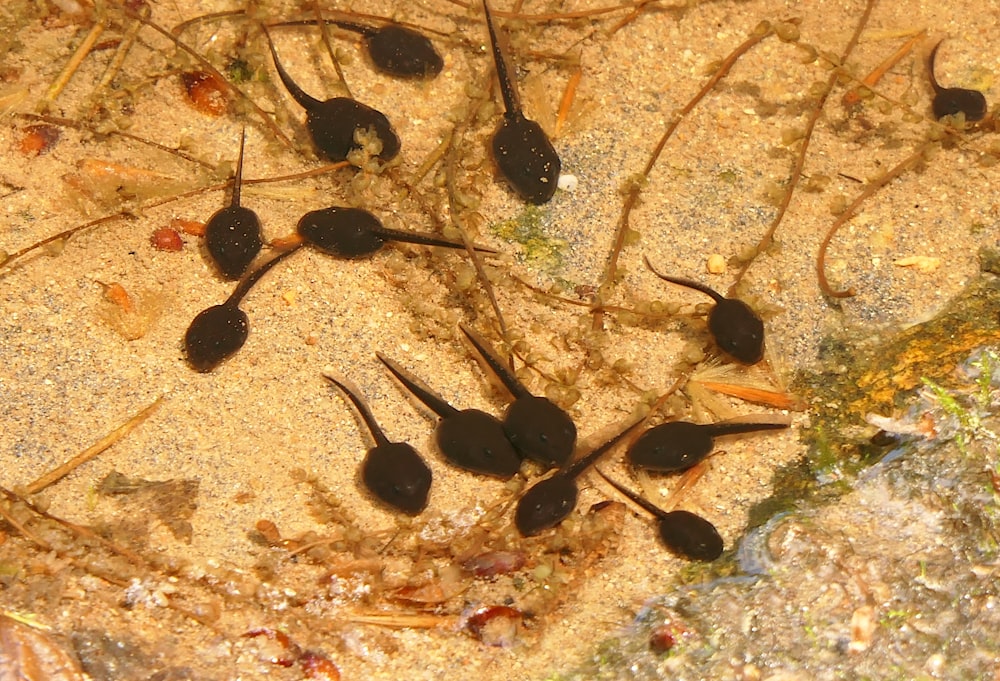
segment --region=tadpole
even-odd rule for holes
[[[281,64],[266,27],[264,31],[280,79],[292,97],[306,112],[306,124],[315,145],[329,160],[336,162],[346,160],[349,153],[363,146],[356,140],[356,133],[372,129],[380,140],[382,147],[376,156],[383,161],[389,161],[399,153],[400,141],[386,116],[373,108],[348,97],[335,97],[321,102],[304,92],[290,77]]]
[[[742,364],[751,365],[763,359],[764,337],[763,322],[750,306],[736,298],[727,298],[705,285],[691,280],[664,275],[655,270],[648,259],[644,257],[645,264],[650,271],[662,280],[699,291],[711,297],[717,303],[710,311],[708,317],[709,331],[720,348]]]
[[[396,23],[387,23],[377,27],[355,22],[327,18],[325,22],[362,35],[367,52],[377,70],[391,76],[406,79],[431,79],[437,76],[443,68],[443,60],[429,39],[417,31]],[[316,18],[270,24],[270,26],[313,25],[317,23]]]
[[[599,469],[595,469],[597,473],[622,494],[651,514],[656,518],[661,541],[667,549],[685,558],[708,562],[716,560],[722,553],[724,548],[723,540],[712,523],[696,514],[682,510],[664,511],[642,497],[624,487],[607,476]]]
[[[530,203],[540,205],[549,201],[555,193],[561,168],[560,159],[547,135],[538,123],[524,116],[503,54],[498,42],[487,0],[482,1],[491,42],[497,75],[505,108],[503,117],[492,138],[492,150],[499,172],[519,196]]]
[[[378,27],[374,27],[346,21],[334,20],[330,22],[342,28],[359,33],[363,36],[367,51],[373,63],[378,70],[398,78],[429,79],[438,75],[443,67],[443,60],[429,39],[419,32],[394,23],[388,23]]]
[[[249,318],[239,307],[240,302],[253,286],[273,267],[296,251],[299,247],[294,247],[281,253],[264,263],[238,283],[230,296],[224,303],[207,308],[197,315],[191,323],[185,335],[185,346],[188,362],[198,371],[204,373],[210,372],[244,345],[249,333]]]
[[[766,422],[725,422],[710,424],[697,424],[686,421],[670,421],[653,427],[643,432],[628,449],[627,458],[632,465],[644,469],[662,472],[682,471],[692,467],[704,459],[713,450],[714,438],[727,435],[787,428],[788,423]]]
[[[587,454],[551,476],[540,481],[525,491],[518,501],[515,511],[515,524],[522,536],[533,536],[562,522],[576,506],[578,494],[577,477],[606,453],[627,434],[643,421],[640,420],[626,427],[620,432]]]
[[[532,395],[479,335],[464,325],[459,325],[462,331],[485,361],[490,369],[515,399],[508,407],[503,420],[503,427],[509,441],[521,455],[549,467],[561,468],[570,458],[576,443],[577,431],[575,424],[567,413],[547,398]]]
[[[226,278],[237,279],[245,273],[250,264],[260,251],[263,245],[260,220],[254,211],[240,205],[240,200],[244,154],[245,129],[241,141],[234,182],[231,204],[219,210],[210,217],[205,228],[205,244],[211,258]]]
[[[935,94],[932,103],[932,110],[937,119],[956,114],[961,112],[965,114],[965,120],[971,122],[978,121],[985,117],[988,107],[984,94],[976,90],[955,87],[945,88],[938,83],[935,73],[935,61],[938,50],[944,40],[940,40],[930,52],[928,70],[931,84]]]
[[[376,444],[366,454],[361,466],[361,476],[363,484],[375,497],[389,506],[410,515],[417,515],[426,507],[433,474],[422,458],[412,446],[404,442],[389,442],[366,404],[342,382],[329,375],[323,375],[348,397],[362,417]]]
[[[488,413],[475,409],[458,410],[391,359],[380,353],[376,353],[378,358],[413,395],[440,417],[435,433],[436,442],[444,458],[453,466],[476,473],[509,479],[520,470],[521,460],[506,436],[500,421]]]
[[[395,241],[457,249],[465,249],[463,242],[449,240],[429,233],[403,231],[384,227],[379,219],[367,210],[351,207],[331,207],[308,212],[299,219],[296,232],[308,243],[323,252],[338,257],[352,259],[370,255],[381,249],[387,241]],[[492,249],[476,246],[476,251],[494,253]]]

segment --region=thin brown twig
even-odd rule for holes
[[[450,146],[446,158],[446,181],[449,209],[449,217],[453,226],[457,229],[475,269],[479,280],[495,313],[504,341],[508,340],[508,332],[504,316],[494,293],[492,285],[487,276],[480,256],[461,222],[461,212],[457,199],[458,150],[464,140],[464,135],[480,106],[475,103],[469,107],[468,115],[454,127],[449,137]]]
[[[648,177],[663,151],[668,141],[682,121],[721,80],[727,75],[739,58],[773,32],[770,25],[765,22],[758,26],[750,37],[742,43],[726,57],[712,76],[693,98],[676,114],[658,142],[640,175],[642,181],[634,181],[625,198],[608,259],[602,278],[602,282],[595,297],[595,305],[607,294],[607,289],[612,286],[617,272],[618,261],[629,229],[629,217],[638,200],[644,180]],[[595,308],[594,329],[600,329],[603,325],[603,315],[599,308]]]
[[[29,494],[35,494],[56,482],[70,473],[78,467],[91,460],[128,435],[136,427],[148,418],[162,403],[163,397],[161,396],[110,433],[106,435],[97,442],[72,458],[68,461],[43,475],[28,485],[26,489]]]
[[[765,251],[772,244],[774,235],[783,219],[799,181],[802,177],[805,161],[815,127],[821,115],[826,102],[840,77],[841,70],[839,66],[832,70],[824,89],[811,112],[792,172],[778,212],[763,236],[755,247],[753,256],[747,259],[740,268],[728,292],[731,296],[759,254]],[[840,64],[845,64],[858,42],[864,28],[867,24],[877,0],[867,0],[865,9],[856,25],[852,35],[841,55]]]
[[[106,135],[111,136],[116,136],[143,144],[210,169],[216,168],[213,164],[188,154],[178,149],[161,144],[121,130],[112,130],[104,132],[99,132],[86,123],[72,119],[32,113],[18,113],[17,117],[29,120],[33,120],[63,127],[67,127],[87,132],[96,136]]]
[[[0,278],[13,270],[16,263],[25,256],[45,246],[70,237],[89,228],[119,219],[132,217],[133,213],[128,210],[123,210],[101,217],[83,224],[72,227],[33,243],[13,253],[0,258]],[[296,173],[266,178],[242,179],[243,186],[303,179],[328,173],[350,166],[349,162],[343,161]],[[169,203],[212,191],[220,191],[228,188],[233,180],[223,182],[197,188],[178,194],[162,198],[141,206],[141,210],[147,210],[165,205]]]
[[[49,513],[16,492],[0,486],[0,494],[4,495],[8,500],[22,503],[34,513],[58,524],[81,536],[85,537],[98,543],[117,555],[124,557],[134,564],[144,567],[149,567],[149,563],[137,553],[121,547],[99,535],[89,528],[69,521]],[[48,546],[43,542],[39,542],[37,538],[26,535],[29,539],[43,546]]]
[[[49,88],[36,107],[39,112],[46,112],[68,83],[86,57],[91,51],[105,29],[103,16],[98,16],[93,26],[65,66],[63,70]]]
[[[834,290],[828,280],[825,272],[826,255],[830,242],[839,229],[854,215],[861,204],[894,179],[898,177],[921,161],[930,147],[938,142],[930,140],[923,143],[910,155],[905,158],[881,177],[869,183],[848,207],[840,214],[829,228],[819,248],[816,263],[816,269],[818,281],[823,294],[832,298],[845,298],[857,295],[853,287],[841,290]]]

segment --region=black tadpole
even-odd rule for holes
[[[238,283],[231,295],[224,303],[207,308],[197,315],[191,323],[185,335],[185,346],[188,362],[198,371],[204,373],[210,372],[226,359],[238,351],[246,342],[249,331],[249,321],[247,316],[239,307],[240,302],[249,291],[270,269],[296,251],[298,246],[281,253],[264,263]]]
[[[272,41],[265,27],[265,33],[278,75],[285,87],[296,102],[305,109],[307,127],[317,149],[331,161],[337,162],[346,160],[351,151],[361,149],[362,145],[355,139],[357,133],[372,129],[383,145],[377,157],[383,161],[389,161],[399,153],[400,141],[392,126],[384,114],[351,98],[336,97],[323,101],[317,100],[303,91],[291,78],[280,63]]]
[[[339,388],[351,401],[361,416],[375,441],[376,445],[367,451],[361,467],[361,476],[363,484],[375,497],[389,506],[410,515],[417,515],[426,507],[432,479],[431,471],[414,448],[406,442],[390,442],[381,429],[366,404],[342,382],[328,375],[323,376]]]
[[[250,264],[260,251],[263,245],[260,220],[254,211],[240,205],[245,136],[245,129],[241,141],[234,182],[231,204],[214,213],[208,221],[205,228],[205,244],[211,258],[226,278],[237,279],[245,273]]]
[[[457,249],[465,249],[463,242],[449,240],[432,234],[397,230],[384,227],[379,219],[367,210],[351,207],[330,207],[309,212],[302,216],[297,225],[297,232],[302,239],[322,252],[342,258],[360,258],[373,254],[382,248],[388,240]],[[494,253],[492,249],[476,246],[476,251]]]
[[[378,70],[398,78],[417,79],[430,79],[438,75],[443,68],[443,59],[426,36],[416,31],[394,23],[390,23],[377,27],[368,26],[351,22],[333,20],[329,22],[342,28],[359,33],[364,36],[367,52]]]
[[[766,422],[726,422],[710,424],[697,424],[686,421],[670,421],[656,426],[642,433],[628,449],[627,458],[632,465],[638,468],[662,472],[671,472],[682,471],[692,467],[708,456],[714,445],[714,438],[728,435],[787,428],[788,423]]]
[[[515,398],[506,411],[503,421],[503,428],[510,442],[521,455],[549,467],[561,468],[569,459],[576,445],[577,429],[569,415],[549,399],[532,395],[479,335],[462,324],[461,329],[494,374]]]
[[[736,298],[727,298],[705,285],[691,280],[660,274],[650,263],[648,258],[644,258],[647,268],[662,280],[699,291],[711,297],[716,304],[709,313],[708,318],[709,331],[720,348],[742,364],[751,365],[763,359],[764,337],[763,322],[750,306]]]
[[[525,491],[518,501],[515,511],[515,524],[522,536],[533,536],[562,522],[576,506],[578,493],[576,478],[605,454],[628,433],[642,422],[641,420],[628,426],[619,433],[590,452],[548,478],[540,481]]]
[[[431,79],[437,76],[443,68],[443,60],[429,39],[417,31],[396,23],[387,23],[377,27],[350,21],[331,19],[324,19],[325,22],[362,35],[366,50],[376,70],[391,76],[404,79]],[[270,24],[270,27],[296,25],[317,25],[317,19],[308,19]]]
[[[540,205],[549,201],[555,193],[561,168],[560,159],[551,142],[539,124],[523,115],[502,51],[499,46],[487,0],[482,0],[501,92],[505,106],[505,113],[492,138],[492,149],[494,158],[500,173],[519,196],[530,203]]]
[[[940,85],[936,79],[934,66],[937,52],[943,41],[938,42],[930,52],[928,70],[931,84],[935,94],[931,104],[934,115],[937,119],[963,112],[967,122],[978,121],[985,117],[988,107],[984,94],[976,90],[955,87],[945,88]]]
[[[437,443],[444,458],[453,466],[476,473],[507,479],[512,477],[520,470],[521,460],[506,436],[500,421],[488,413],[475,409],[458,410],[392,360],[380,353],[376,353],[377,357],[412,394],[441,418],[434,432]]]
[[[696,514],[684,510],[664,511],[640,496],[622,486],[607,476],[599,469],[595,469],[604,479],[622,494],[651,514],[656,518],[661,541],[667,549],[685,558],[707,562],[714,561],[722,554],[724,547],[723,540],[712,523]]]

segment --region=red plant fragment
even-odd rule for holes
[[[476,611],[467,621],[466,626],[473,635],[482,642],[490,646],[507,647],[513,644],[524,615],[517,609],[507,606],[485,606]]]
[[[173,218],[170,223],[170,227],[178,231],[192,236],[203,237],[206,229],[206,223],[201,221],[182,219],[184,218]]]
[[[280,645],[284,650],[288,652],[288,656],[281,656],[273,655],[267,660],[273,664],[284,667],[291,667],[302,655],[301,650],[287,635],[282,632],[268,628],[258,628],[248,631],[242,635],[246,638],[254,638],[260,636],[264,636],[269,640],[274,641]]]
[[[25,155],[39,155],[47,153],[56,142],[60,139],[61,131],[58,127],[46,124],[35,125],[27,126],[24,130],[18,146],[20,152]]]
[[[183,242],[178,232],[174,229],[170,227],[162,227],[155,230],[151,237],[151,242],[154,248],[162,251],[177,252],[183,249]]]
[[[225,87],[219,78],[213,74],[205,71],[189,71],[181,74],[181,78],[190,101],[194,108],[205,114],[213,116],[221,116],[227,109],[228,105]]]
[[[322,654],[308,650],[303,653],[299,659],[300,666],[307,679],[316,679],[320,681],[339,681],[340,677],[340,673],[338,668],[335,664]]]

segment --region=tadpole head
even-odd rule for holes
[[[383,227],[380,221],[371,213],[363,209],[347,207],[332,207],[324,209],[311,211],[302,216],[297,225],[297,233],[311,245],[328,254],[344,258],[359,258],[376,253],[385,243],[385,239],[379,234]]]
[[[751,365],[757,363],[763,358],[764,332],[763,322],[749,305],[737,299],[726,298],[716,304],[708,315],[708,325],[711,333],[719,347],[742,364]]]
[[[673,552],[688,559],[708,562],[716,560],[722,553],[724,548],[723,540],[712,523],[695,514],[681,509],[662,514],[658,520],[660,538],[664,545]]]
[[[373,108],[352,99],[341,97],[336,97],[307,108],[307,126],[317,149],[331,161],[336,162],[347,160],[348,154],[355,149],[361,149],[361,144],[355,140],[356,132],[373,129],[381,144],[381,150],[375,155],[383,161],[389,161],[399,153],[401,145],[399,138],[385,115]]]
[[[537,483],[526,491],[519,500],[515,512],[515,525],[523,536],[533,536],[560,523],[573,511],[577,502],[578,490],[575,480],[563,475],[557,474]]]
[[[263,244],[259,218],[252,210],[239,206],[227,206],[214,214],[205,225],[205,244],[211,258],[227,279],[238,279],[245,273],[250,264],[259,253]]]
[[[240,349],[247,340],[249,328],[247,315],[235,305],[226,303],[210,307],[198,314],[190,325],[185,335],[185,345],[188,362],[198,371],[204,373],[209,372]]]
[[[706,457],[713,449],[713,439],[703,426],[685,421],[671,421],[651,428],[640,435],[628,450],[627,457],[630,463],[637,468],[662,472],[672,472],[685,470],[692,467]]]
[[[367,48],[372,61],[379,70],[399,78],[429,79],[438,75],[443,67],[443,60],[427,37],[417,32],[397,24],[387,24],[373,31],[366,39]]]
[[[436,439],[439,449],[448,462],[457,467],[477,473],[508,479],[514,476],[520,469],[521,459],[507,438],[499,421],[492,416],[479,410],[470,409],[461,411],[440,421],[435,432]]]
[[[569,459],[573,452],[576,443],[577,429],[569,415],[547,398],[529,395],[517,398],[508,408],[503,423],[503,429],[512,445],[523,457],[531,459],[549,467],[561,468]]]
[[[417,452],[408,444],[400,442],[379,445],[369,450],[362,464],[362,480],[367,489],[376,497],[387,505],[410,515],[417,515],[426,507],[432,479],[431,471]]]
[[[547,203],[555,194],[561,168],[561,161],[551,142],[539,124],[518,113],[505,115],[494,134],[492,145],[493,156],[500,173],[519,197],[528,202],[537,205]]]

